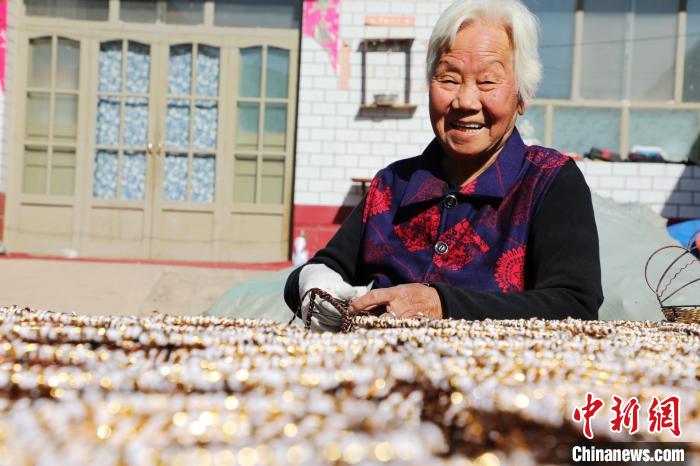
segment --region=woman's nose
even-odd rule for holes
[[[459,90],[455,95],[452,104],[455,109],[472,110],[480,110],[482,106],[480,98],[480,92],[477,85],[465,83],[460,86]]]

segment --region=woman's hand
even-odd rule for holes
[[[439,319],[443,317],[440,299],[436,289],[426,285],[414,283],[415,284],[404,284],[393,287],[373,290],[362,296],[352,300],[349,309],[351,313],[371,310],[380,306],[386,306],[388,315],[399,318],[420,317],[435,319]]]

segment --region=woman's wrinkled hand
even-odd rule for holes
[[[401,318],[411,318],[420,317],[440,320],[443,316],[440,298],[435,288],[421,284],[415,283],[413,284],[404,284],[392,287],[372,290],[366,294],[351,301],[349,311],[353,313],[372,310],[381,306],[385,306],[387,310],[386,316]]]

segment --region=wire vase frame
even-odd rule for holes
[[[700,262],[691,252],[689,248],[685,248],[679,245],[670,245],[659,248],[652,253],[647,260],[644,271],[645,279],[648,287],[655,295],[665,317],[668,321],[675,322],[696,324],[700,323],[700,301],[694,304],[682,305],[667,305],[668,300],[682,290],[694,284],[700,282],[700,277],[694,278],[677,286],[677,280],[680,274],[691,266]],[[653,258],[662,251],[672,249],[678,250],[680,252],[665,269],[654,286],[650,280],[649,275],[649,266]],[[678,263],[685,258],[691,258],[684,266]],[[678,269],[671,275],[672,268],[678,264]]]

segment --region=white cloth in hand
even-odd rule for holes
[[[306,322],[310,306],[310,297],[305,295],[310,289],[318,288],[338,299],[348,301],[363,295],[371,289],[372,283],[366,286],[352,286],[344,281],[339,274],[323,264],[308,264],[302,268],[299,277],[299,288],[300,296],[303,300],[301,305],[302,319]],[[311,320],[311,328],[315,331],[325,331],[338,332],[342,327],[342,315],[332,304],[317,296],[316,305]]]

